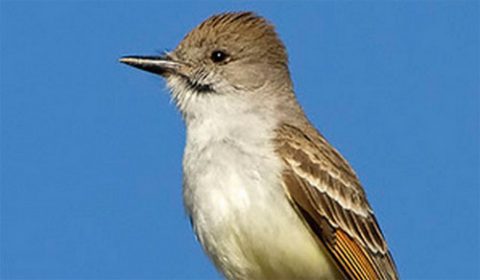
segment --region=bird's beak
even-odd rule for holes
[[[134,67],[145,71],[157,74],[162,76],[166,76],[169,74],[174,74],[178,72],[182,64],[171,59],[165,56],[126,56],[119,59],[120,62]]]

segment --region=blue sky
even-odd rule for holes
[[[231,10],[253,10],[270,19],[275,24],[289,51],[292,74],[298,98],[312,121],[353,165],[359,175],[389,243],[403,279],[479,279],[479,84],[479,4],[475,1],[260,2],[54,1],[0,1],[0,20],[1,164],[0,279],[77,279],[220,279],[197,244],[183,210],[181,194],[181,161],[184,142],[184,127],[161,78],[118,64],[118,57],[129,54],[154,54],[165,49],[173,49],[187,31],[213,13]]]

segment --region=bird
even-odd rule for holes
[[[156,56],[125,56],[120,58],[120,62],[165,78],[173,100],[185,123],[186,139],[183,161],[183,201],[195,234],[205,252],[225,279],[399,279],[393,258],[361,184],[355,172],[346,160],[309,121],[296,97],[291,79],[286,48],[270,21],[254,12],[222,12],[211,16],[187,33],[175,49]]]

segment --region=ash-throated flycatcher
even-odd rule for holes
[[[120,62],[163,76],[171,89],[173,97],[186,122],[187,138],[183,164],[184,178],[184,201],[195,231],[205,251],[227,279],[398,279],[398,274],[384,238],[356,174],[347,162],[310,123],[296,100],[289,73],[286,49],[271,24],[261,17],[249,12],[215,14],[188,33],[175,50],[159,57],[129,56],[121,58]]]

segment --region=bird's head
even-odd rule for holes
[[[237,13],[225,13],[212,16],[188,33],[176,48],[162,56],[124,56],[120,61],[140,69],[158,74],[166,78],[167,82],[173,93],[173,97],[182,113],[188,115],[200,100],[212,100],[226,98],[234,102],[249,99],[256,99],[255,103],[269,102],[272,96],[284,92],[291,92],[291,82],[289,74],[287,54],[284,45],[278,37],[273,26],[265,19],[250,12],[241,12]]]

